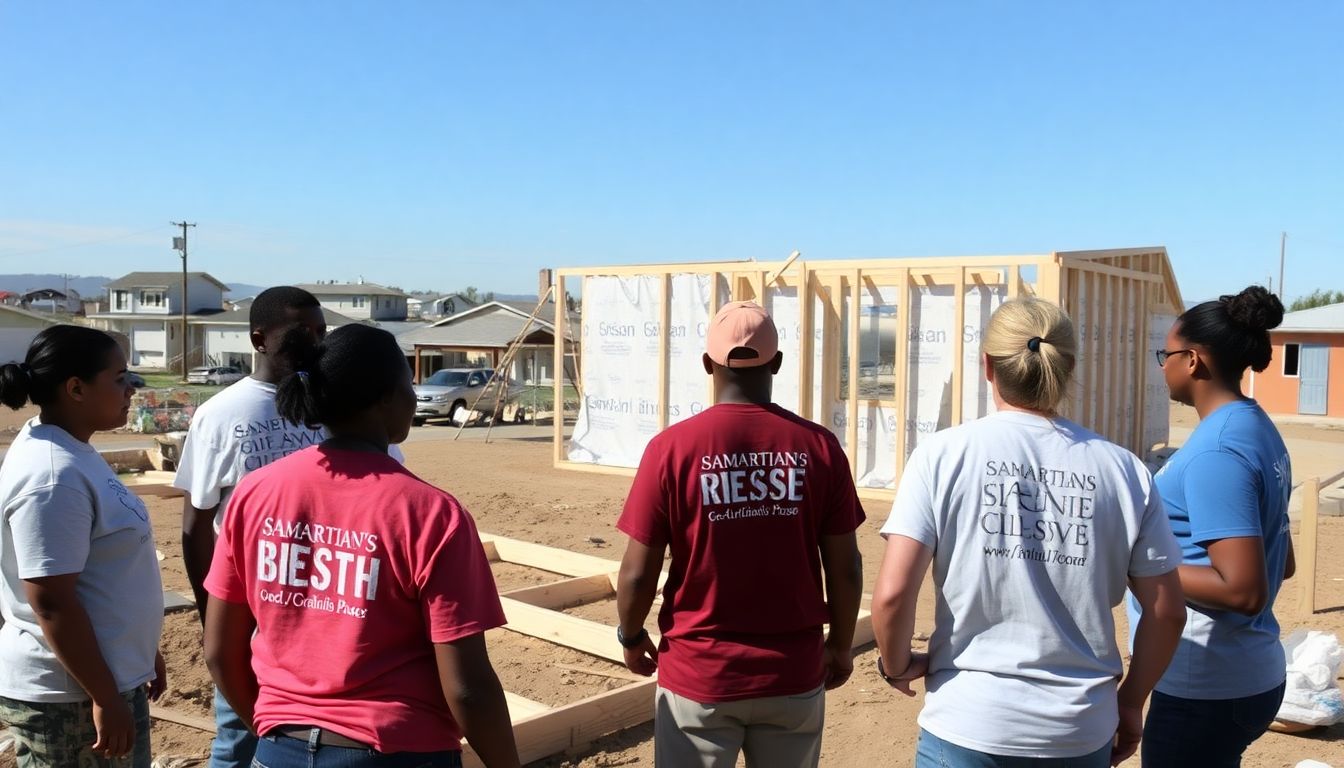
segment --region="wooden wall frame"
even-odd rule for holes
[[[709,275],[712,286],[711,314],[727,300],[761,300],[771,287],[798,289],[801,338],[799,350],[799,412],[806,417],[824,423],[835,407],[843,406],[847,424],[839,436],[849,456],[852,473],[858,473],[859,416],[874,404],[896,408],[898,424],[905,425],[910,414],[908,371],[911,290],[918,286],[962,286],[955,294],[955,316],[965,319],[967,290],[974,286],[1003,285],[1008,298],[1031,294],[1065,307],[1079,328],[1100,330],[1098,342],[1083,338],[1089,357],[1076,373],[1081,395],[1067,402],[1063,414],[1143,457],[1155,446],[1144,445],[1144,404],[1149,360],[1148,329],[1151,314],[1178,314],[1185,308],[1164,246],[1024,255],[995,255],[937,258],[803,261],[795,253],[781,262],[724,262],[564,268],[555,270],[561,293],[566,279],[649,276],[659,278],[665,330],[671,278],[676,275]],[[868,287],[898,287],[896,359],[894,363],[895,401],[863,399],[857,388],[859,298]],[[953,334],[950,425],[963,422],[962,382],[981,373],[965,369],[962,334]],[[569,461],[561,419],[553,427],[554,467],[631,476],[633,469]],[[668,424],[666,329],[660,343],[658,391],[643,394],[657,405],[659,426]],[[895,429],[896,476],[900,475],[907,453],[906,429]],[[862,497],[890,502],[893,488],[859,488]],[[845,349],[852,350],[845,367],[850,390],[842,393],[839,376]],[[557,335],[564,333],[564,314],[557,309]],[[719,296],[719,280],[727,283],[729,296]],[[820,391],[820,402],[815,402],[814,387]],[[557,369],[563,362],[557,349]],[[1126,406],[1134,408],[1127,419]]]

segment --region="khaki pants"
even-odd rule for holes
[[[803,694],[707,704],[698,703],[658,686],[656,694],[655,735],[655,767],[664,768],[734,768],[740,751],[744,753],[748,768],[815,768],[819,762],[825,707],[824,687]]]

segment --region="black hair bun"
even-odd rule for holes
[[[1278,327],[1282,322],[1284,315],[1284,308],[1279,298],[1262,286],[1251,285],[1236,295],[1221,296],[1220,301],[1225,305],[1229,318],[1233,324],[1250,331],[1263,332]]]

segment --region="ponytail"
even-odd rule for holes
[[[349,324],[332,331],[305,359],[296,361],[295,372],[285,377],[277,387],[276,402],[279,415],[290,422],[314,428],[334,422],[346,421],[392,394],[403,382],[408,370],[405,356],[394,336],[384,330],[363,324]]]
[[[89,382],[109,366],[109,353],[118,346],[116,340],[104,332],[83,326],[67,325],[54,325],[45,329],[34,338],[22,363],[11,362],[0,366],[0,403],[16,411],[30,402],[40,407],[55,403],[61,388],[72,377]]]

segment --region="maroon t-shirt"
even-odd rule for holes
[[[821,536],[850,534],[864,521],[845,454],[832,433],[775,405],[720,404],[657,435],[647,446],[617,528],[646,546],[670,548],[670,563],[660,618],[659,685],[685,697],[703,703],[804,693],[823,684],[822,626],[829,618],[824,598],[819,544]]]

